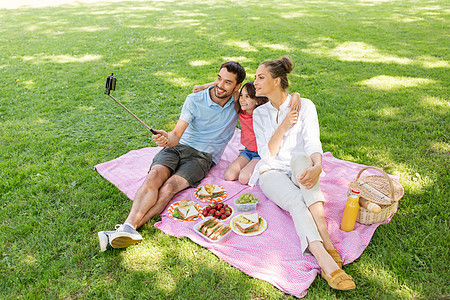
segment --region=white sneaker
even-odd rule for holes
[[[107,250],[112,248],[112,247],[109,241],[109,235],[115,232],[116,231],[101,231],[97,233],[99,234],[98,235],[100,247],[101,252],[103,252]]]
[[[110,245],[114,248],[122,248],[134,245],[138,243],[143,239],[141,235],[131,226],[127,224],[117,224],[116,227],[116,231],[115,231],[109,235],[109,239]]]

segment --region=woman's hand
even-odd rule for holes
[[[282,126],[285,130],[289,129],[290,126],[297,123],[298,121],[298,111],[294,110],[293,110],[288,113],[280,126]]]
[[[297,179],[300,184],[303,185],[306,189],[310,189],[315,186],[319,179],[320,175],[322,171],[322,167],[319,165],[315,165],[305,170]]]
[[[199,92],[200,91],[204,89],[203,86],[204,85],[194,85],[193,89],[193,93]]]
[[[212,83],[209,83],[201,85],[194,85],[193,89],[193,93],[195,93],[203,90],[206,89],[211,86],[214,85],[214,82],[210,82]]]
[[[294,110],[296,111],[300,111],[301,107],[301,98],[299,93],[292,93],[291,95],[292,97],[290,102],[288,106],[289,108],[290,106],[292,112]]]
[[[161,147],[168,146],[169,141],[169,137],[168,133],[163,130],[155,130],[158,134],[152,136],[153,139],[157,145]]]

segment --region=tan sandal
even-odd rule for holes
[[[338,253],[337,249],[326,249],[326,250],[328,253],[333,259],[339,267],[340,268],[342,269],[343,265],[343,263],[342,259]]]
[[[327,282],[330,287],[334,289],[341,290],[348,290],[355,289],[356,287],[355,283],[352,277],[346,273],[346,272],[341,269],[339,269],[331,273],[328,277],[322,269],[321,270],[321,275]]]

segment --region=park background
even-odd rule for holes
[[[297,65],[290,77],[291,89],[314,101],[318,111],[323,149],[344,160],[381,167],[389,173],[399,175],[405,194],[392,221],[379,227],[362,256],[344,269],[355,278],[357,289],[347,292],[331,290],[323,279],[317,278],[308,290],[307,299],[446,299],[450,297],[448,264],[449,252],[449,131],[449,1],[335,0],[290,1],[284,0],[160,1],[87,1],[53,0],[33,1],[0,1],[0,298],[141,299],[293,299],[266,282],[250,277],[186,238],[178,239],[164,234],[153,226],[160,218],[154,218],[140,230],[145,240],[139,246],[99,253],[97,231],[113,229],[115,224],[123,221],[132,203],[127,197],[92,169],[95,165],[115,158],[132,150],[154,145],[150,133],[103,93],[106,76],[113,71],[118,80],[114,96],[154,128],[170,130],[177,121],[183,101],[194,85],[213,81],[222,62],[237,60],[247,69],[247,80],[251,80],[260,62],[289,55]]]

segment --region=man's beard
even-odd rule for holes
[[[217,87],[214,87],[214,91],[215,97],[216,97],[220,99],[224,99],[229,97],[233,94],[231,93],[233,92],[227,93],[226,92],[220,96],[217,93]]]

